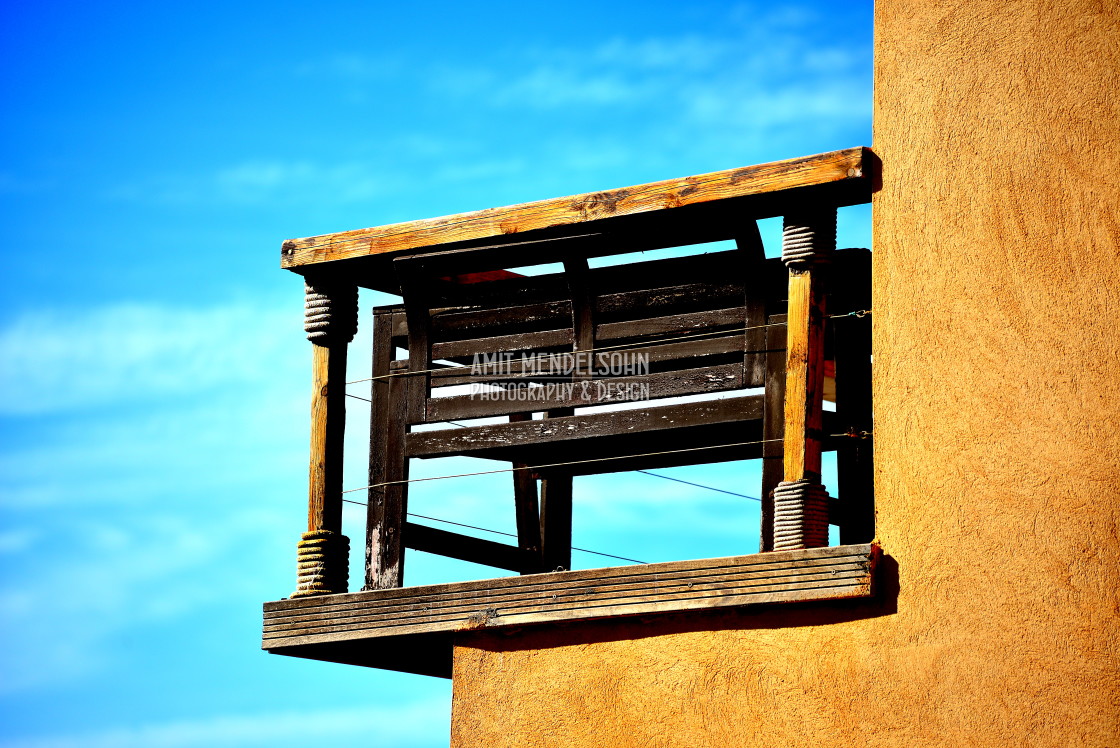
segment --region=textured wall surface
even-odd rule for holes
[[[1120,4],[1112,0],[879,0],[876,19],[875,151],[883,161],[883,189],[875,197],[875,365],[878,537],[897,568],[896,594],[874,606],[810,606],[793,610],[612,622],[507,635],[479,633],[455,651],[453,746],[926,746],[1120,746],[1120,642],[1117,589],[1120,585],[1120,109]]]

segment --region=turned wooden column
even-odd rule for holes
[[[773,550],[804,549],[828,545],[828,496],[821,481],[822,415],[824,372],[824,335],[826,319],[826,285],[830,257],[835,249],[836,213],[834,208],[810,210],[785,216],[782,259],[789,271],[784,418],[784,478],[774,490]]]
[[[309,281],[305,285],[305,331],[313,346],[313,383],[311,403],[311,432],[307,531],[298,543],[298,585],[292,597],[343,593],[347,591],[349,539],[342,534],[342,477],[345,416],[345,386],[347,347],[357,330],[357,288],[346,284]]]

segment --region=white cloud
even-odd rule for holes
[[[95,673],[115,656],[107,640],[120,632],[146,627],[156,622],[175,619],[209,605],[280,596],[277,579],[288,568],[275,562],[293,535],[281,512],[249,508],[226,509],[218,522],[205,523],[174,505],[135,513],[113,512],[96,516],[80,513],[54,518],[35,541],[7,560],[13,571],[0,581],[0,612],[3,658],[0,692],[18,692]]]
[[[828,118],[846,123],[870,118],[869,49],[853,49],[845,38],[813,38],[805,33],[813,28],[810,16],[777,12],[756,18],[718,37],[694,35],[658,38],[615,38],[596,47],[535,50],[508,68],[517,73],[503,77],[486,68],[467,68],[427,78],[439,94],[486,101],[495,107],[546,110],[574,107],[593,112],[599,108],[616,113],[629,110],[646,112],[649,125],[631,134],[636,138],[656,136],[657,131],[690,127],[719,128],[708,137],[734,127],[745,134],[773,133],[776,127],[800,123],[813,127],[813,119]]]
[[[195,309],[135,304],[124,304],[86,310],[41,310],[25,312],[0,331],[0,415],[32,415],[155,397],[168,397],[277,376],[293,367],[293,352],[298,350],[299,306],[289,310],[259,309],[244,304]]]
[[[413,746],[446,744],[449,731],[449,705],[445,699],[428,699],[392,706],[375,706],[311,711],[222,716],[196,720],[160,723],[88,733],[4,740],[0,744],[0,748],[236,748],[256,746],[275,748],[328,744],[390,745],[405,748]]]

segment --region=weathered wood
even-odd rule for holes
[[[405,438],[407,453],[414,457],[429,457],[469,453],[480,450],[539,444],[557,445],[567,441],[586,441],[590,439],[658,431],[668,436],[675,429],[751,420],[761,420],[763,397],[757,395],[630,410],[615,411],[513,423],[412,433]],[[674,445],[666,444],[665,449],[672,449]]]
[[[595,329],[593,317],[593,298],[589,282],[589,270],[586,258],[571,258],[564,261],[565,275],[568,282],[571,297],[573,345],[575,351],[591,352],[595,345]],[[576,357],[577,366],[572,376],[573,380],[589,380],[591,376],[591,362],[588,357]]]
[[[748,579],[752,586],[769,586],[787,583],[813,583],[827,580],[830,575],[850,570],[853,560],[849,557],[833,557],[807,559],[794,570],[783,564],[760,565],[757,569],[745,570],[719,564],[700,569],[666,570],[657,576],[658,588],[650,594],[648,575],[640,573],[619,573],[624,569],[636,567],[612,567],[615,574],[603,580],[598,573],[591,579],[580,579],[560,587],[554,594],[554,599],[562,604],[584,595],[590,590],[610,592],[608,599],[641,599],[656,596],[667,587],[681,587],[684,591],[702,593],[704,589],[697,589],[698,582],[719,593]],[[342,603],[334,605],[335,625],[352,626],[376,621],[378,615],[395,614],[398,626],[430,619],[432,604],[440,600],[436,594],[403,596],[387,600],[373,615],[361,604]],[[276,618],[266,631],[272,633],[299,630],[317,634],[326,627],[308,630],[306,626],[318,623],[316,613],[306,613],[302,610],[292,610],[290,615]],[[488,601],[508,608],[525,602],[526,592],[525,587],[505,587],[494,590],[488,597]],[[459,600],[445,601],[439,607],[439,614],[454,615],[476,608],[477,602],[468,594]],[[582,575],[587,571],[571,572]],[[710,559],[717,562],[727,559]]]
[[[500,352],[530,352],[540,350],[559,350],[565,347],[570,348],[573,342],[573,333],[571,329],[561,329],[538,332],[528,332],[469,340],[458,340],[436,343],[432,347],[432,357],[438,359],[450,359],[477,354]]]
[[[408,355],[410,375],[402,378],[404,382],[403,388],[406,401],[405,411],[408,424],[422,423],[425,417],[427,400],[430,394],[433,351],[430,330],[430,311],[432,304],[426,277],[423,273],[423,265],[405,260],[398,260],[394,264],[404,299],[408,330]]]
[[[864,175],[864,148],[855,148],[836,152],[630,187],[430,219],[284,241],[281,254],[281,266],[287,268],[439,246],[454,243],[559,227],[571,233],[586,232],[596,221],[659,211],[810,186],[848,181],[869,181],[870,174]]]
[[[390,418],[390,379],[385,377],[390,372],[392,353],[392,312],[375,308],[373,318],[373,336],[370,397],[371,403],[370,432],[370,449],[368,469],[368,484],[372,485],[385,480],[392,424]],[[377,581],[382,569],[397,564],[385,557],[388,549],[388,526],[386,522],[384,492],[382,488],[368,491],[367,498],[364,589],[378,589],[384,586]]]
[[[428,401],[428,422],[437,423],[454,420],[486,417],[524,411],[529,408],[543,410],[565,407],[578,407],[735,390],[742,388],[742,363],[736,363],[630,377],[605,378],[567,383],[562,381],[550,382],[546,386],[495,393],[503,398],[485,399],[479,394],[471,394],[434,398]],[[523,399],[514,399],[518,393]]]
[[[650,372],[685,371],[701,363],[716,366],[738,357],[733,355],[743,353],[743,337],[734,328],[723,332],[714,329],[714,334],[680,342],[663,344],[635,342],[619,348],[601,347],[594,355],[594,378],[606,380],[645,375],[627,372],[611,374],[612,356],[622,353],[632,357],[640,354],[648,360]],[[556,381],[558,373],[575,369],[574,353],[559,352],[546,354],[549,358],[539,366],[534,353],[528,354],[528,359],[516,357],[491,364],[481,359],[478,366],[469,365],[443,368],[431,373],[432,385],[436,389],[466,384],[536,382]],[[407,360],[390,364],[391,370],[402,372],[408,370]],[[763,380],[743,382],[744,387],[762,386]],[[743,310],[720,310],[735,311],[740,317]],[[429,419],[435,411],[429,408]]]
[[[777,325],[766,328],[767,370],[765,385],[763,423],[763,439],[767,440],[762,447],[763,459],[762,474],[760,552],[772,551],[774,540],[774,507],[773,490],[784,478],[784,444],[780,440],[784,440],[784,430],[786,342],[786,314],[768,316],[768,322]]]
[[[372,413],[370,431],[369,489],[367,493],[367,555],[365,589],[383,589],[400,587],[403,583],[405,552],[402,537],[407,510],[408,483],[399,482],[381,485],[386,482],[408,481],[408,459],[404,451],[406,432],[406,377],[372,379],[371,386]],[[375,317],[372,377],[380,377],[391,354],[391,337],[392,316],[390,312]]]
[[[405,545],[408,549],[431,553],[479,564],[513,571],[521,573],[536,566],[536,559],[517,547],[447,531],[411,522],[405,522],[403,536]]]
[[[325,530],[341,534],[342,507],[341,503],[343,456],[343,442],[345,427],[345,391],[347,348],[346,342],[337,342],[330,346],[313,345],[313,378],[311,412],[311,442],[309,480],[308,531]]]
[[[650,615],[717,608],[872,596],[879,549],[872,545],[857,545],[700,560],[544,574],[265,603],[263,648],[273,653],[450,676],[451,642],[447,635],[476,629],[534,625],[617,616]],[[427,658],[439,647],[439,663]],[[408,657],[399,657],[401,647],[406,645]]]

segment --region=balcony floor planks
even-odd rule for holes
[[[264,604],[264,649],[276,653],[449,677],[452,640],[459,631],[514,626],[788,602],[871,597],[878,547],[867,544],[722,558],[576,571],[278,601]]]
[[[814,583],[862,572],[859,567],[861,556],[830,558],[831,563],[816,563],[798,568],[797,572],[777,567],[771,575],[757,572],[711,574],[683,573],[676,577],[665,574],[658,574],[659,594],[664,595],[678,587],[699,592],[706,588],[715,591],[792,584]],[[385,616],[393,615],[395,621],[407,618],[409,612],[439,603],[441,614],[455,614],[461,608],[477,611],[477,600],[465,593],[453,603],[447,603],[439,596],[416,598],[379,605],[372,614],[368,605],[332,606],[332,627],[340,627],[383,620]],[[565,586],[562,590],[542,593],[558,606],[596,594],[603,599],[640,598],[648,596],[640,593],[649,587],[649,580],[618,584],[590,584],[580,587]],[[270,633],[280,635],[289,630],[306,629],[306,625],[317,625],[323,614],[317,610],[309,614],[273,617],[265,627],[266,635]],[[511,610],[529,608],[527,592],[515,589],[494,591],[484,596],[488,605],[504,604]]]

